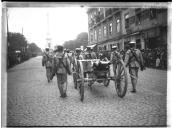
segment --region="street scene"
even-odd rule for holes
[[[7,124],[10,126],[156,126],[165,126],[167,118],[166,109],[166,92],[167,86],[165,86],[167,83],[167,71],[153,69],[149,69],[149,68],[142,72],[139,72],[139,79],[137,87],[138,92],[134,94],[129,91],[133,88],[129,80],[128,86],[128,90],[125,97],[123,98],[118,97],[115,88],[114,82],[110,82],[110,85],[107,87],[103,86],[103,84],[95,83],[91,89],[85,84],[85,97],[83,102],[80,101],[80,96],[78,92],[74,87],[73,79],[72,76],[68,76],[68,82],[67,93],[68,97],[64,99],[61,98],[57,84],[57,79],[53,78],[52,82],[48,83],[46,77],[45,73],[45,69],[41,65],[41,61],[42,57],[40,56],[23,63],[12,68],[8,71],[8,97],[7,102],[8,107]]]
[[[35,8],[11,8],[11,6],[16,7],[15,3],[12,4],[8,3],[2,12],[5,12],[3,16],[7,32],[7,52],[6,64],[7,74],[7,83],[5,92],[7,92],[6,111],[6,126],[16,127],[33,126],[33,127],[40,126],[46,127],[57,126],[113,126],[138,127],[142,126],[149,127],[163,127],[167,126],[167,74],[169,66],[168,56],[169,46],[167,36],[168,4],[164,3],[160,6],[152,6],[148,4],[146,8],[138,6],[125,7],[122,3],[120,8],[114,3],[109,7],[100,4],[95,7],[87,5],[71,6],[67,5],[61,8],[58,4],[53,7],[47,8],[43,5]]]

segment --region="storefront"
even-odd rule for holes
[[[160,47],[167,45],[167,30],[163,27],[158,27],[151,29],[143,32],[143,37],[145,41],[145,48],[148,49],[152,49]]]
[[[140,32],[136,32],[134,33],[133,33],[129,35],[127,35],[124,39],[124,50],[128,49],[127,48],[127,47],[131,41],[137,42],[136,43],[135,47],[138,49],[143,49],[143,46],[145,45],[141,44],[145,42],[142,42],[142,38],[140,34]]]

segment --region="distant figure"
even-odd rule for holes
[[[160,64],[160,59],[161,58],[157,57],[156,62],[156,68],[159,68]]]
[[[93,50],[92,48],[88,47],[87,48],[87,49],[85,53],[85,59],[97,59],[96,54]]]
[[[119,57],[120,59],[120,53],[118,51],[117,46],[112,46],[112,52],[110,57],[110,61],[113,65],[113,69],[114,75],[116,78],[116,73],[115,69],[117,68],[117,61]]]
[[[68,86],[67,79],[67,74],[71,75],[71,71],[69,59],[65,53],[64,54],[63,46],[59,45],[59,47],[58,45],[56,50],[55,48],[55,54],[53,60],[53,73],[51,78],[51,80],[56,73],[57,78],[57,82],[59,90],[61,95],[62,96],[59,96],[63,98],[67,96],[66,92],[67,90],[67,84]]]
[[[142,72],[145,68],[144,69],[144,64],[142,54],[140,50],[139,49],[135,49],[135,43],[137,42],[130,42],[129,45],[130,46],[126,53],[125,58],[125,63],[126,67],[129,66],[129,71],[131,79],[132,87],[133,85],[133,90],[130,92],[135,93],[136,93],[136,87],[138,79],[138,72],[139,66]]]
[[[46,74],[48,82],[49,84],[50,80],[50,79],[52,71],[52,56],[49,51],[49,48],[46,48],[44,54],[43,53],[42,64],[43,68],[45,65],[46,70]]]

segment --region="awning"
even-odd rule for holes
[[[130,36],[132,36],[140,34],[140,32],[136,32],[134,33],[128,34],[124,37],[127,38]]]
[[[93,48],[97,45],[95,44],[87,46],[88,47],[92,49]]]

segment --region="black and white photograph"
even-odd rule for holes
[[[170,91],[168,74],[171,67],[169,62],[170,60],[171,43],[170,12],[171,8],[170,3],[165,2],[157,3],[139,3],[129,2],[131,3],[109,2],[105,3],[97,2],[80,2],[76,3],[68,2],[52,2],[48,3],[44,2],[4,2],[2,5],[2,19],[1,68],[1,102],[1,117],[3,127],[44,127],[79,126],[83,127],[87,126],[130,127],[166,127],[170,125],[169,119],[172,118],[172,113],[168,112],[169,109],[168,104],[172,101],[169,97]]]

